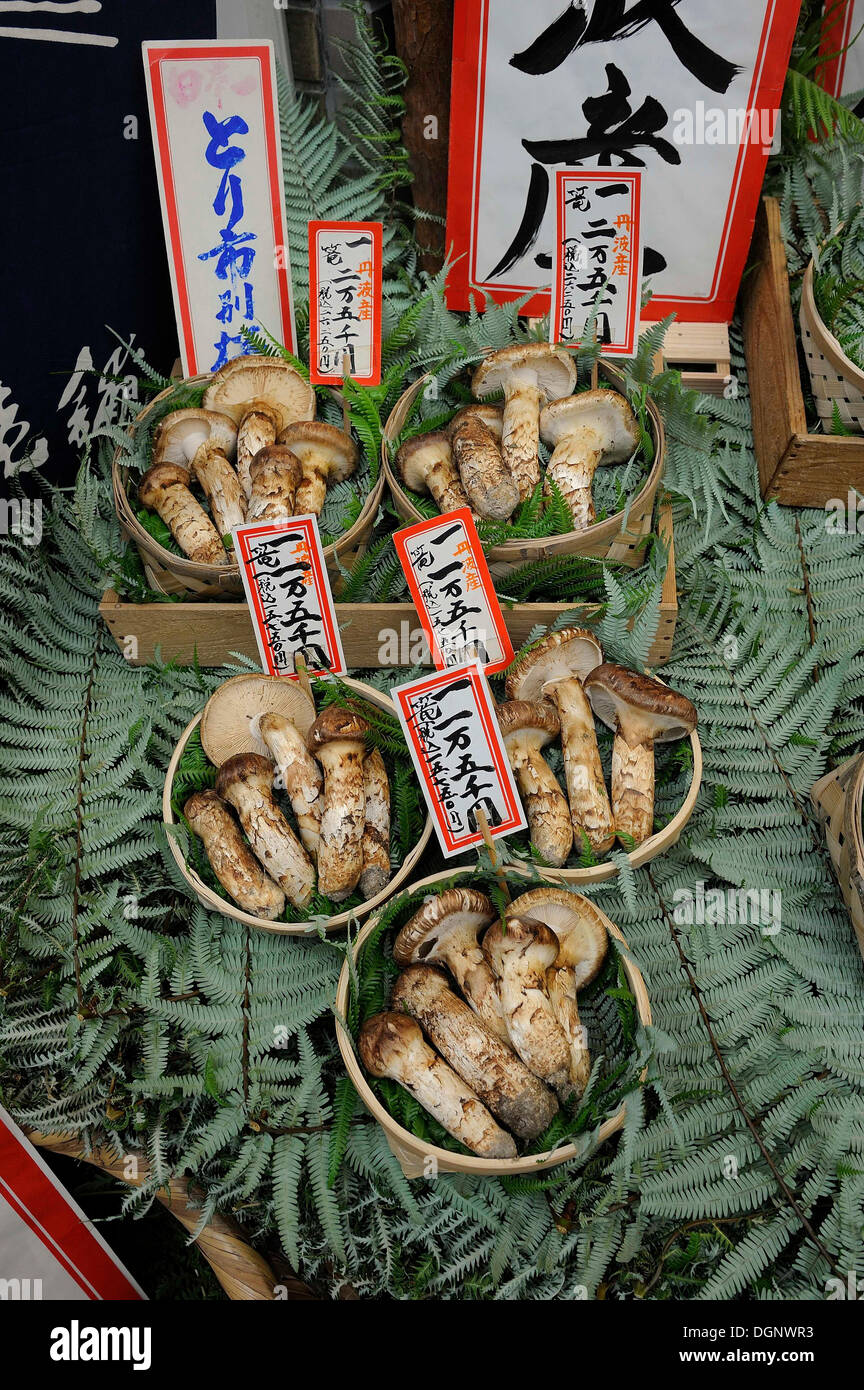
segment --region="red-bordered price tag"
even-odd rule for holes
[[[382,224],[371,222],[334,222],[314,221],[309,223],[310,335],[310,380],[315,384],[339,384],[343,379],[343,359],[347,353],[347,374],[362,385],[377,385],[381,378],[382,243]]]
[[[526,820],[503,743],[486,677],[476,661],[390,689],[435,826],[443,854],[448,858],[484,842],[477,818],[480,811],[485,814],[491,836],[500,838],[526,828]]]
[[[234,544],[263,666],[272,675],[295,677],[295,657],[302,654],[310,677],[347,672],[316,516],[310,514],[297,517],[286,523],[244,525],[233,530]]]
[[[556,248],[550,333],[551,342],[582,342],[586,321],[597,304],[597,336],[605,355],[633,355],[639,327],[642,253],[642,172],[617,169],[588,169],[558,170],[556,180]]]
[[[513,648],[470,509],[462,508],[399,530],[394,535],[394,542],[437,669],[446,669],[476,659],[489,675],[505,668],[513,658]]]

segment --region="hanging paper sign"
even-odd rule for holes
[[[818,70],[817,79],[829,93],[837,97],[858,92],[864,89],[864,6],[864,0],[826,0],[819,54],[825,55],[825,61]],[[863,103],[859,103],[856,112],[860,117]]]
[[[446,669],[476,659],[489,675],[505,668],[513,658],[513,649],[470,509],[462,508],[399,530],[394,535],[394,543],[437,669]]]
[[[549,310],[556,241],[555,172],[576,167],[645,169],[643,275],[650,276],[653,298],[641,316],[654,320],[674,311],[684,321],[729,321],[747,253],[801,0],[730,0],[710,5],[701,0],[571,0],[534,0],[528,5],[502,0],[455,0],[447,241],[452,266],[448,279],[448,305],[455,310],[528,296],[523,312],[539,317]]]
[[[310,676],[347,673],[316,516],[310,514],[275,524],[253,523],[235,528],[232,535],[262,663],[270,675],[296,677],[295,657],[301,654]]]
[[[0,1299],[6,1301],[69,1300],[141,1300],[146,1297],[74,1200],[53,1175],[44,1160],[4,1109],[0,1108],[0,1248],[3,1262],[0,1271]]]
[[[559,170],[556,179],[556,248],[552,311],[550,315],[550,342],[581,342],[588,317],[596,306],[596,333],[606,355],[633,355],[638,330],[641,289],[641,172],[617,170]]]
[[[160,194],[184,375],[213,371],[235,356],[254,351],[240,330],[267,331],[294,352],[296,346],[285,213],[273,46],[270,42],[144,42],[144,63]]]
[[[348,374],[362,385],[377,385],[381,378],[382,246],[382,223],[313,221],[309,223],[310,335],[310,380],[315,384],[340,384],[343,378],[343,359],[348,354]]]
[[[390,689],[435,826],[443,854],[449,858],[483,842],[477,814],[484,811],[492,837],[504,837],[527,826],[497,721],[489,688],[479,664],[475,662]]]

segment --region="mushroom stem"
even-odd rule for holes
[[[251,463],[257,453],[263,448],[275,443],[279,422],[277,416],[264,402],[257,401],[249,404],[239,424],[237,442],[237,472],[246,498],[250,499],[252,492]]]
[[[246,517],[245,496],[237,474],[222,450],[213,446],[208,440],[199,447],[192,460],[192,468],[208,500],[213,519],[220,536],[227,536],[238,526],[242,525]]]
[[[579,1018],[574,972],[570,966],[553,966],[547,970],[546,981],[547,990],[555,1017],[566,1037],[569,1049],[569,1075],[574,1100],[582,1097],[590,1076],[591,1064],[586,1031]]]
[[[320,763],[324,773],[324,792],[318,860],[319,890],[334,901],[343,901],[355,890],[363,868],[362,846],[366,815],[366,799],[363,766],[368,723],[350,711],[331,706],[316,719],[309,732],[307,746]]]
[[[403,1013],[382,1013],[367,1020],[359,1031],[358,1046],[363,1064],[372,1075],[396,1080],[454,1137],[475,1153],[485,1157],[511,1158],[516,1156],[516,1147],[511,1135],[499,1127],[480,1099],[446,1062],[436,1055],[425,1041],[418,1023]]]
[[[532,1072],[554,1087],[562,1099],[569,1099],[572,1093],[569,1070],[570,1060],[568,1039],[556,1018],[546,983],[547,972],[558,956],[558,941],[553,932],[543,924],[509,917],[505,927],[500,921],[492,925],[484,936],[483,952],[498,977],[502,1008],[512,1046]]]
[[[613,742],[611,786],[613,815],[618,836],[626,835],[638,846],[653,833],[655,778],[654,746],[651,738],[636,738],[631,743],[620,726]]]
[[[306,851],[315,860],[318,854],[323,800],[322,794],[323,778],[320,769],[307,750],[304,738],[293,724],[283,715],[268,713],[259,718],[259,731],[277,767],[277,776],[290,800],[297,822],[301,841]]]
[[[580,681],[575,677],[554,682],[548,689],[556,706],[561,724],[562,747],[571,817],[578,848],[583,830],[593,852],[606,852],[614,843],[615,829],[611,807],[605,785],[592,712]]]
[[[520,501],[526,501],[540,480],[538,448],[541,395],[535,370],[529,368],[512,371],[504,385],[505,399],[503,421],[502,456],[518,488]]]
[[[471,505],[480,517],[501,520],[508,518],[519,503],[518,489],[502,457],[492,431],[478,417],[465,415],[457,423],[451,434],[451,446],[461,480]]]
[[[301,479],[297,489],[295,504],[298,515],[313,514],[317,516],[321,514],[326,496],[327,484],[327,476],[326,465],[322,464],[314,456],[303,458]]]
[[[551,866],[560,867],[567,862],[573,842],[573,831],[569,807],[554,774],[540,751],[529,748],[514,750],[510,755],[511,766],[516,776],[517,785],[525,807],[531,840],[544,861]]]
[[[266,759],[254,754],[238,754],[222,764],[217,779],[216,792],[234,807],[254,853],[261,863],[284,890],[290,902],[297,907],[306,907],[311,900],[315,879],[312,863],[273,798],[272,789],[273,765]]]
[[[469,506],[469,499],[463,487],[453,460],[451,448],[448,438],[443,432],[435,431],[408,440],[398,451],[395,461],[406,487],[417,493],[429,492],[442,514]]]
[[[360,890],[365,900],[375,897],[383,891],[391,876],[391,868],[389,848],[390,834],[390,791],[386,768],[381,753],[374,748],[365,758],[363,769],[365,801],[365,819],[362,843],[362,858],[363,866],[360,878]]]
[[[244,841],[237,824],[224,803],[214,790],[208,789],[192,795],[184,804],[184,816],[192,831],[201,838],[212,870],[220,883],[243,910],[269,920],[274,920],[284,912],[285,896],[281,889],[262,868]]]
[[[593,478],[603,454],[603,444],[598,434],[590,429],[581,429],[571,434],[566,434],[554,448],[547,470],[547,480],[553,481],[560,491],[571,513],[574,530],[583,531],[594,522],[596,516],[592,492]]]
[[[295,514],[295,496],[301,470],[300,462],[287,446],[271,445],[258,451],[250,464],[251,491],[246,512],[246,520],[250,522],[281,521],[291,519]]]
[[[181,550],[193,561],[204,564],[227,565],[230,561],[220,536],[210,519],[189,489],[190,475],[188,470],[177,465],[163,464],[152,467],[142,480],[139,489],[139,498],[144,506],[154,510],[168,527]]]

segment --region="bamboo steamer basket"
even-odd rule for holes
[[[372,1090],[343,1022],[347,1017],[352,971],[356,966],[358,953],[377,925],[377,914],[360,930],[352,949],[352,959],[344,962],[339,978],[335,1003],[338,1044],[349,1078],[367,1109],[383,1128],[389,1146],[408,1179],[434,1175],[438,1172],[461,1173],[483,1176],[502,1176],[536,1172],[560,1165],[585,1154],[576,1144],[567,1144],[549,1152],[519,1156],[514,1159],[491,1159],[451,1152],[419,1138],[396,1122]],[[638,1017],[645,1027],[652,1024],[651,1005],[643,977],[636,963],[626,954],[621,957],[629,986],[635,998]],[[474,875],[471,867],[433,874],[408,886],[401,896],[406,897],[426,888],[431,894],[443,884]],[[617,1112],[605,1120],[597,1131],[596,1148],[622,1128],[626,1115],[626,1099]],[[505,873],[512,886],[527,889],[536,881],[526,870],[507,865]],[[608,933],[629,952],[629,945],[618,927],[601,912]],[[644,1083],[648,1068],[641,1072],[640,1081]]]
[[[835,405],[842,422],[856,431],[864,431],[864,373],[844,352],[837,338],[826,326],[817,309],[813,288],[814,262],[810,260],[803,281],[799,318],[802,346],[808,369],[815,408],[828,433],[832,429]]]
[[[136,545],[150,585],[158,592],[170,595],[193,595],[197,598],[217,598],[244,594],[237,563],[221,566],[197,562],[162,547],[140,523],[128,494],[129,470],[122,462],[122,448],[118,446],[112,461],[112,480],[115,510],[124,534]],[[336,578],[339,574],[337,559],[350,551],[363,549],[372,532],[384,489],[384,475],[379,471],[378,479],[372,487],[355,522],[336,542],[322,548],[328,571]],[[138,414],[128,432],[146,421],[157,405],[168,397],[176,387],[172,386],[159,394]],[[199,374],[176,385],[199,386],[210,380],[210,374]]]
[[[191,720],[182,733],[169,762],[162,797],[163,822],[168,829],[167,837],[171,852],[181,873],[203,906],[246,925],[281,935],[316,935],[317,928],[308,921],[288,922],[265,919],[244,911],[231,900],[222,898],[201,879],[187,864],[179,844],[169,829],[178,823],[171,804],[174,778],[182,755],[190,736],[199,727],[203,714],[202,710]],[[407,881],[424,852],[432,832],[432,819],[428,815],[417,843],[405,857],[404,861],[380,893],[358,905],[328,918],[325,930],[329,933],[345,929],[351,921],[360,920],[388,900],[399,887]],[[395,717],[395,707],[389,697],[362,682],[342,676],[343,683],[358,696]]]
[[[666,445],[662,418],[654,402],[649,398],[647,405],[655,454],[650,473],[637,493],[631,498],[629,510],[616,513],[584,530],[536,539],[516,539],[488,548],[486,556],[493,577],[503,578],[526,562],[567,555],[578,555],[616,561],[635,569],[643,562],[644,539],[651,531],[655,500],[664,468]],[[425,519],[404,489],[395,466],[394,442],[404,428],[410,407],[432,379],[432,373],[427,373],[409,386],[398,400],[386,422],[382,440],[383,470],[398,514],[404,522],[415,523]],[[604,360],[599,363],[600,374],[617,391],[623,390],[623,379],[616,369]]]
[[[864,958],[864,829],[861,824],[864,813],[864,753],[858,753],[819,780],[811,790],[811,799],[824,831],[827,845],[842,895],[852,922],[859,948]]]

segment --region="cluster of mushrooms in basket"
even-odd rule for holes
[[[595,855],[610,850],[617,836],[626,849],[637,847],[653,833],[655,778],[654,745],[679,739],[695,730],[698,712],[687,698],[652,677],[604,661],[601,647],[591,631],[565,627],[546,636],[508,671],[506,679],[507,702],[498,707],[497,714],[507,752],[526,811],[532,843],[548,866],[565,866],[574,844],[579,852],[585,839]],[[595,716],[613,730],[611,801],[606,789],[596,733]],[[566,799],[542,751],[560,736],[567,789]]]
[[[186,800],[183,813],[191,830],[201,838],[214,875],[238,906],[248,913],[272,921],[282,916],[287,901],[298,910],[308,907],[316,888],[334,903],[346,900],[358,887],[366,900],[382,892],[390,878],[390,791],[385,763],[378,749],[367,750],[368,723],[355,711],[332,704],[316,717],[305,737],[286,715],[267,711],[257,721],[257,731],[270,756],[243,751],[220,764],[215,788],[196,792]],[[288,796],[297,828],[297,834],[274,796],[274,781]]]
[[[473,373],[472,390],[478,400],[504,392],[504,405],[474,403],[456,411],[446,430],[426,432],[403,443],[396,456],[396,466],[406,487],[417,494],[430,494],[442,513],[468,506],[477,517],[502,522],[530,497],[541,480],[539,439],[552,450],[545,476],[545,491],[554,482],[567,504],[575,531],[586,530],[596,519],[591,485],[598,466],[623,462],[633,454],[640,442],[639,424],[625,396],[609,389],[590,389],[574,394],[577,376],[573,355],[542,342],[507,347],[488,355]]]
[[[316,398],[313,387],[285,360],[250,354],[232,359],[214,375],[205,390],[201,407],[174,411],[163,418],[156,433],[151,465],[137,489],[141,504],[159,515],[183,553],[195,562],[222,565],[233,563],[223,539],[242,523],[282,522],[298,515],[321,514],[329,482],[340,481],[355,472],[360,454],[351,436],[329,424],[315,420]],[[195,478],[209,506],[209,515],[191,489]]]
[[[450,888],[427,900],[397,934],[392,956],[402,969],[393,986],[389,1010],[366,1019],[357,1039],[361,1060],[370,1075],[397,1080],[455,1138],[474,1153],[489,1158],[514,1158],[517,1140],[527,1144],[543,1133],[559,1110],[559,1101],[570,1105],[581,1098],[590,1076],[591,1061],[576,994],[597,977],[607,953],[608,939],[603,917],[587,898],[564,889],[546,886],[523,893],[510,904],[502,921],[486,894],[471,888]]]

